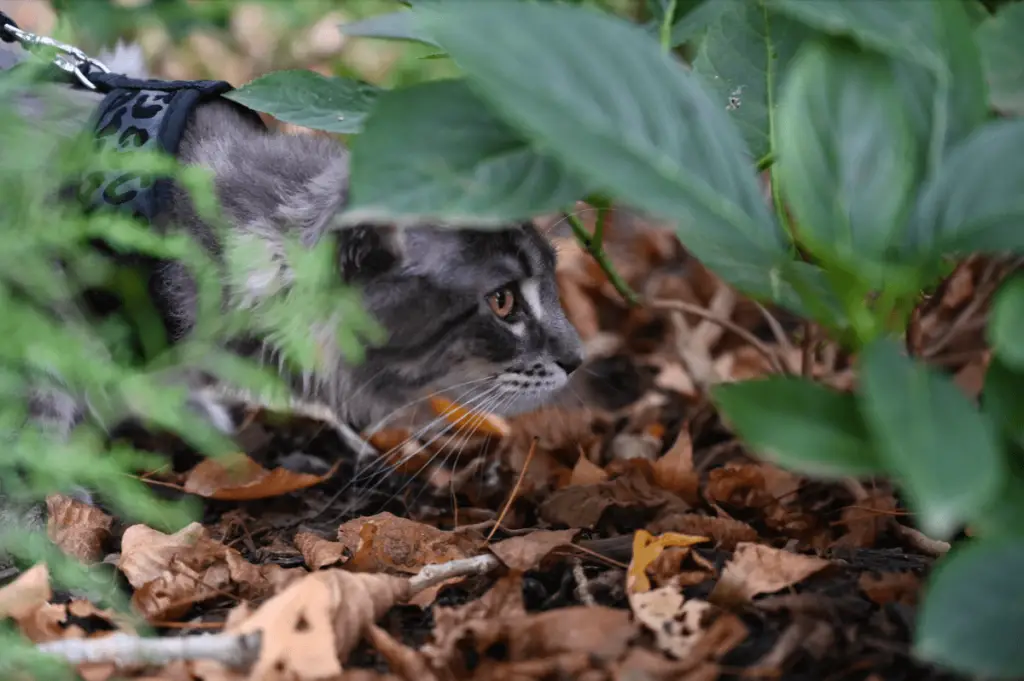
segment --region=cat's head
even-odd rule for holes
[[[362,289],[366,307],[387,330],[387,341],[368,350],[365,362],[349,368],[348,387],[355,397],[375,402],[367,418],[380,419],[379,412],[401,408],[427,395],[438,393],[472,410],[504,414],[520,413],[540,406],[566,385],[569,376],[583,361],[581,340],[561,309],[555,278],[555,254],[548,240],[530,223],[495,231],[452,229],[426,226],[405,228],[371,227],[347,228],[338,233],[339,266],[344,278]]]

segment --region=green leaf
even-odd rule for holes
[[[855,2],[840,0],[764,0],[774,9],[829,34],[853,39],[862,46],[888,55],[901,62],[896,65],[919,138],[923,160],[928,168],[935,169],[940,165],[944,150],[962,139],[986,119],[986,98],[979,51],[973,41],[970,16],[964,2],[893,2],[889,0],[862,0]]]
[[[1024,628],[1024,539],[983,539],[958,546],[942,560],[930,576],[918,617],[913,651],[917,657],[980,678],[1014,678],[1024,674],[1024,646],[1020,645]]]
[[[254,110],[269,114],[284,122],[334,133],[350,134],[359,132],[364,119],[374,104],[381,90],[373,85],[350,79],[326,77],[312,71],[298,70],[287,70],[266,74],[224,96]]]
[[[754,158],[762,158],[774,150],[772,138],[776,123],[777,91],[782,77],[803,41],[814,35],[813,31],[783,15],[767,11],[760,0],[739,1],[725,0],[716,5],[713,0],[705,6],[716,6],[719,16],[710,26],[701,44],[693,64],[694,70],[702,75],[712,89],[718,105],[728,112],[739,128]]]
[[[1024,373],[1015,370],[1005,363],[997,353],[991,360],[986,372],[981,401],[985,410],[1002,429],[1005,434],[1019,446],[1024,446]]]
[[[861,51],[838,42],[815,42],[803,49],[790,70],[784,85],[779,109],[777,178],[799,226],[800,237],[815,253],[831,253],[848,262],[868,260],[882,261],[894,237],[903,227],[916,184],[917,173],[913,159],[915,151],[901,97],[886,58],[875,53]]]
[[[869,345],[861,355],[861,407],[882,459],[908,494],[912,506],[919,515],[919,525],[926,534],[938,539],[946,538],[962,524],[977,514],[999,490],[1006,468],[1001,445],[994,426],[956,386],[951,379],[907,358],[895,342],[883,339]]]
[[[1018,275],[1002,285],[993,302],[987,331],[990,344],[999,358],[1016,370],[1024,370],[1024,276]]]
[[[908,226],[906,249],[924,261],[934,261],[937,256],[968,251],[1021,251],[1024,247],[1024,197],[1020,189],[1024,184],[1024,120],[1014,119],[988,123],[950,151],[939,172],[922,187],[915,209]]]
[[[993,15],[985,19],[976,30],[976,42],[980,49],[986,78],[990,91],[990,101],[995,108],[1005,114],[1024,115],[1024,45],[1020,39],[1024,34],[1024,3],[1005,4]]]
[[[705,0],[694,5],[674,23],[671,29],[671,45],[675,47],[693,41],[719,20],[722,15],[734,5],[733,0]]]
[[[776,463],[804,474],[830,478],[884,474],[884,468],[872,451],[873,447],[854,395],[833,390],[808,380],[794,377],[773,377],[769,379],[719,385],[713,389],[713,400],[743,439],[754,449]]]
[[[415,10],[404,10],[371,17],[350,23],[344,23],[339,26],[342,33],[350,36],[418,42],[437,47],[437,43],[424,33],[419,27],[416,21]]]
[[[429,82],[383,94],[363,133],[352,141],[350,203],[343,220],[350,222],[378,219],[403,219],[411,221],[442,217],[447,223],[497,226],[570,205],[587,193],[587,187],[551,159],[542,155],[499,118],[460,79]]]
[[[670,55],[663,54],[657,41],[639,27],[585,7],[496,1],[487,3],[451,2],[423,7],[425,26],[457,63],[496,112],[573,171],[615,197],[655,215],[675,220],[678,235],[697,258],[729,283],[746,292],[782,299],[786,293],[777,277],[780,260],[789,258],[786,236],[774,220],[762,196],[740,135],[696,76]]]

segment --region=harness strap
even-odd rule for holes
[[[105,96],[95,115],[93,127],[99,149],[119,152],[134,151],[160,151],[176,157],[188,121],[197,106],[234,89],[229,83],[222,81],[169,81],[131,78],[120,74],[88,72],[87,77]],[[110,170],[89,172],[84,178],[78,196],[88,210],[109,207],[127,211],[134,216],[152,223],[164,210],[169,197],[171,184],[170,179],[130,170]],[[246,116],[263,126],[259,116],[249,109],[225,99]]]

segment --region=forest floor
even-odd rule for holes
[[[565,310],[587,344],[588,358],[562,403],[518,418],[464,418],[448,436],[426,441],[400,430],[379,431],[368,441],[383,457],[358,457],[359,441],[317,410],[288,415],[241,403],[237,410],[240,471],[189,455],[178,442],[139,434],[135,444],[176,454],[177,468],[148,476],[155,490],[204,500],[204,518],[172,535],[121,521],[66,497],[50,497],[49,535],[63,551],[94,567],[98,584],[130,595],[132,610],[163,639],[180,639],[181,649],[162,660],[137,637],[139,623],[68,593],[53,593],[43,564],[0,584],[0,609],[32,642],[87,647],[107,638],[133,664],[82,663],[77,670],[88,681],[122,678],[168,681],[248,679],[441,681],[451,679],[711,680],[748,678],[909,680],[958,678],[916,663],[909,654],[915,610],[932,563],[949,548],[920,534],[887,481],[818,482],[786,471],[748,452],[706,397],[714,384],[783,372],[811,376],[837,388],[850,388],[856,376],[847,356],[813,327],[744,299],[692,260],[671,233],[624,210],[613,212],[606,228],[608,253],[625,281],[654,305],[629,306],[592,259],[552,221],[545,224],[559,248],[558,277]],[[962,390],[977,397],[988,360],[982,331],[987,302],[1004,272],[998,263],[977,259],[964,262],[915,315],[909,342],[916,354],[950,370]],[[591,228],[594,212],[583,210],[579,217]],[[453,571],[431,576],[441,563]]]

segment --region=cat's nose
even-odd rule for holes
[[[581,354],[577,352],[570,351],[563,354],[555,360],[556,364],[565,371],[567,375],[572,374],[583,362],[583,358]]]

